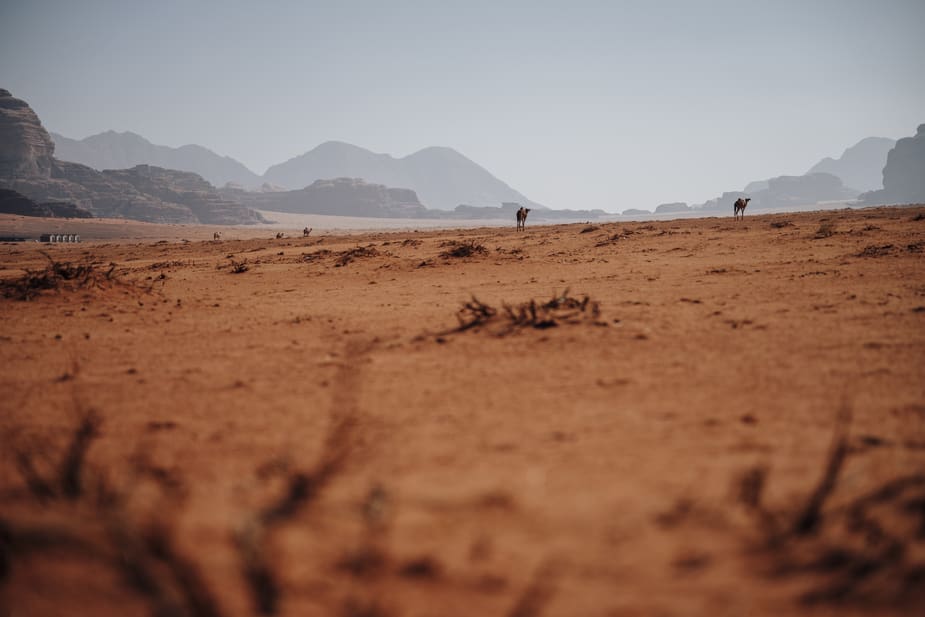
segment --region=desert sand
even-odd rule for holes
[[[213,229],[91,222],[81,245],[0,244],[0,277],[11,297],[0,298],[0,440],[0,615],[342,615],[349,616],[912,615],[925,608],[925,206],[652,222],[491,228],[326,234],[279,239],[262,227],[211,240]],[[41,271],[51,259],[73,278],[36,293],[11,286],[28,271]]]

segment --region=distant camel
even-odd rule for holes
[[[741,217],[744,221],[744,213],[747,205],[751,198],[738,198],[734,205],[734,218],[737,219],[739,218],[739,214],[741,211]]]
[[[527,216],[531,209],[522,207],[520,207],[516,214],[517,228],[519,230],[525,229],[525,224]]]
[[[213,240],[216,241],[217,241],[221,239],[221,232],[214,232],[213,235]]]
[[[303,237],[309,237],[310,233],[312,232],[313,228],[312,228],[307,227],[303,229]]]
[[[276,235],[276,239],[281,239],[285,237],[285,234],[282,232],[278,232]]]

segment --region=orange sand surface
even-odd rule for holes
[[[654,222],[545,226],[361,233],[277,239],[265,227],[231,232],[212,242],[213,229],[82,220],[81,236],[100,240],[71,245],[0,244],[0,278],[8,295],[0,308],[0,615],[195,616],[276,614],[366,616],[925,615],[925,206]],[[65,277],[42,291],[14,283],[28,271],[39,272],[53,262]],[[77,222],[0,220],[7,233]]]

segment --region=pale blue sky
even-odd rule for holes
[[[910,136],[925,119],[925,2],[918,0],[765,1],[489,2],[241,2],[0,0],[0,86],[31,103],[48,129],[76,139],[109,129],[135,131],[155,143],[176,146],[194,142],[238,159],[258,173],[328,140],[340,140],[400,157],[430,145],[452,146],[536,201],[557,208],[647,209],[667,200],[697,202],[768,176],[802,173],[823,156],[835,156],[865,136]]]

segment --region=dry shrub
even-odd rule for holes
[[[802,503],[790,508],[775,510],[763,505],[762,498],[768,475],[766,468],[756,467],[743,474],[738,483],[738,499],[755,518],[758,525],[761,551],[769,558],[773,576],[805,579],[811,574],[813,583],[800,597],[804,603],[835,602],[920,606],[925,602],[925,473],[914,473],[892,477],[853,499],[839,499],[837,505],[832,505],[841,473],[854,450],[849,446],[850,413],[844,409],[840,414],[830,451],[818,484]]]
[[[554,294],[550,301],[540,302],[532,299],[517,305],[510,305],[503,303],[500,309],[485,304],[474,297],[463,305],[457,313],[459,326],[439,334],[450,334],[475,329],[487,328],[495,335],[502,336],[524,329],[546,329],[565,324],[575,324],[585,322],[601,325],[599,304],[588,297],[577,298],[569,296],[567,289],[560,294]]]
[[[331,250],[325,249],[320,249],[309,253],[303,253],[301,256],[301,260],[305,262],[310,263],[324,259],[329,257],[333,254]]]
[[[881,257],[889,254],[894,250],[894,245],[890,244],[883,245],[870,245],[864,248],[858,255],[858,257]]]
[[[475,240],[468,240],[463,242],[451,241],[445,245],[451,247],[439,255],[444,259],[457,258],[465,258],[477,255],[485,254],[489,251],[485,246]]]
[[[618,232],[606,237],[595,244],[596,247],[602,247],[610,245],[615,243],[619,241],[624,236]]]
[[[342,267],[347,265],[356,259],[363,258],[375,257],[380,255],[379,251],[370,245],[365,247],[357,247],[342,252],[338,254],[338,258],[335,262],[335,267]]]
[[[816,231],[813,237],[815,239],[823,239],[828,238],[832,236],[836,233],[835,230],[834,223],[826,220],[827,221],[822,221],[819,227]]]
[[[590,233],[595,231],[599,229],[599,227],[594,225],[589,225],[585,227],[579,232],[581,234]]]
[[[42,292],[48,290],[69,290],[99,288],[106,288],[117,282],[118,278],[115,274],[115,264],[111,262],[105,271],[92,262],[77,264],[56,261],[48,255],[43,253],[49,263],[41,270],[27,270],[21,278],[0,281],[0,293],[3,297],[26,301],[33,299]]]
[[[59,452],[27,442],[10,444],[17,468],[27,491],[19,500],[30,500],[44,509],[43,516],[0,519],[0,583],[17,562],[46,553],[51,556],[67,553],[81,558],[102,563],[120,575],[125,585],[141,597],[148,605],[152,614],[182,617],[219,617],[222,613],[212,593],[194,562],[176,550],[173,531],[164,520],[165,512],[159,511],[151,521],[140,522],[130,514],[133,489],[138,482],[163,476],[163,470],[150,468],[142,457],[130,464],[132,480],[126,490],[114,490],[102,469],[90,466],[86,460],[93,442],[99,437],[102,420],[95,412],[79,410],[79,419],[66,446]]]
[[[780,221],[775,221],[770,223],[770,227],[775,229],[779,229],[787,227],[792,227],[793,223],[788,220],[784,220]]]
[[[247,263],[247,258],[239,262],[232,259],[230,272],[234,274],[238,274],[246,272],[250,269],[249,265]]]

